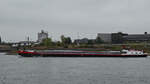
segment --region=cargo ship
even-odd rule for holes
[[[144,51],[136,50],[130,50],[114,51],[84,51],[80,50],[82,51],[76,50],[22,50],[18,51],[18,54],[23,57],[147,57],[148,55],[149,54],[142,52]]]

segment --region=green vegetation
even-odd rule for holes
[[[44,38],[41,44],[43,46],[48,47],[52,46],[53,43],[51,38],[46,38],[45,40]]]
[[[34,49],[89,49],[101,51],[108,50],[121,50],[123,49],[123,45],[124,46],[128,49],[145,50],[143,51],[150,53],[150,44],[147,43],[149,42],[137,43],[133,43],[117,44],[111,44],[105,43],[101,40],[102,39],[98,37],[94,40],[88,40],[88,43],[82,43],[78,45],[78,44],[72,42],[71,38],[70,37],[66,37],[63,35],[60,37],[61,41],[59,41],[53,42],[51,38],[44,39],[43,41],[40,45],[32,47]]]
[[[63,35],[62,34],[61,39],[62,44],[71,44],[72,42],[71,38],[70,37],[66,37]]]
[[[68,45],[72,44],[72,41],[70,37],[65,37],[63,34],[61,37],[61,45],[66,48],[68,47]]]
[[[14,48],[10,48],[12,47],[11,46],[8,42],[7,44],[5,43],[5,45],[10,46],[10,47],[6,47],[5,49],[7,50],[12,49],[13,51],[11,53],[14,51],[17,51],[19,49],[40,49],[38,50],[47,49],[78,49],[82,50],[83,48],[83,50],[98,51],[103,51],[112,50],[116,51],[121,50],[123,49],[123,45],[126,49],[130,49],[143,50],[148,53],[150,53],[150,42],[144,42],[138,43],[132,42],[134,43],[128,42],[127,42],[123,44],[112,44],[104,43],[101,38],[97,37],[94,41],[94,39],[87,39],[85,43],[82,43],[78,44],[71,41],[73,40],[69,37],[66,37],[63,35],[60,37],[61,41],[54,41],[50,38],[43,39],[43,41],[39,44],[34,45],[30,46],[21,46]],[[2,47],[0,47],[2,49],[4,49],[4,46],[3,46],[4,44],[2,44],[1,45]]]

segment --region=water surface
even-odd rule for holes
[[[51,57],[47,58],[38,57],[40,58],[25,58],[13,55],[8,55],[0,54],[0,84],[150,84],[150,57],[146,58],[66,58],[68,57],[62,58],[58,58],[60,57],[55,58]]]

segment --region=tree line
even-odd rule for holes
[[[63,35],[60,36],[61,41],[57,41],[55,42],[51,39],[53,38],[49,38],[43,39],[41,43],[39,44],[42,46],[48,47],[55,46],[61,46],[67,48],[69,46],[71,46],[80,44],[81,43],[76,43],[72,41],[71,37],[67,37]],[[89,42],[85,43],[83,43],[81,44],[87,45],[96,44],[100,44],[104,43],[100,37],[97,37],[93,40],[89,40],[91,39],[86,40]]]

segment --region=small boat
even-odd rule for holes
[[[144,51],[134,50],[130,50],[114,51],[85,51],[69,50],[20,50],[19,52],[18,50],[18,54],[21,56],[26,57],[147,57],[148,55],[149,54],[142,52]]]

